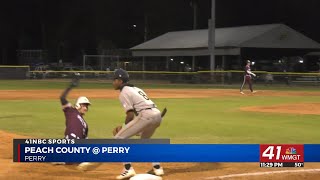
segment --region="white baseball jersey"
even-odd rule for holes
[[[156,108],[156,106],[154,102],[150,100],[144,91],[139,88],[136,87],[124,86],[120,93],[120,94],[119,98],[122,105],[126,111],[133,110],[134,110],[137,112],[138,112],[145,109],[152,108]]]

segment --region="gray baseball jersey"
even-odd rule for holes
[[[148,98],[148,97],[144,91],[139,88],[135,87],[125,86],[121,91],[119,98],[122,105],[126,111],[133,110],[137,111],[135,112],[139,112],[142,110],[150,108],[156,108],[156,106],[154,102]]]
[[[119,98],[121,103],[126,111],[133,110],[139,113],[135,118],[122,128],[114,138],[121,139],[126,139],[131,137],[139,133],[142,139],[151,138],[157,128],[159,127],[162,120],[161,116],[161,112],[157,109],[155,103],[149,99],[145,92],[139,88],[135,87],[128,86],[124,86],[121,91]]]

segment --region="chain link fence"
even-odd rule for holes
[[[244,77],[244,73],[241,71],[209,71],[187,72],[176,72],[154,71],[129,71],[131,81],[137,81],[142,82],[146,81],[150,82],[155,81],[161,81],[169,83],[197,84],[220,84],[224,85],[233,84],[239,84],[243,82]],[[269,85],[283,84],[284,85],[320,85],[320,73],[301,73],[267,72],[262,71],[258,72],[255,72],[257,76],[252,78],[254,83]],[[113,71],[30,71],[30,79],[52,79],[71,78],[75,75],[79,75],[82,79],[101,80],[113,80]]]
[[[154,71],[128,71],[130,75],[130,79],[133,81],[146,82],[158,82],[160,81],[175,84],[207,84],[226,85],[239,84],[243,82],[244,76],[243,71],[209,71],[187,72]],[[95,70],[87,71],[73,69],[65,71],[44,70],[30,71],[30,66],[0,66],[0,79],[66,79],[71,78],[76,75],[83,79],[94,80],[113,80],[113,71],[93,71]],[[255,71],[254,72],[257,76],[252,78],[253,82],[257,84],[274,85],[278,84],[287,85],[299,85],[304,86],[309,85],[316,86],[320,86],[320,72],[311,73],[278,72]]]

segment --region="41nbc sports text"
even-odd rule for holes
[[[75,139],[25,139],[25,144],[75,144]]]

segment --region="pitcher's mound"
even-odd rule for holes
[[[284,104],[280,105],[264,106],[257,106],[245,107],[239,108],[244,111],[259,112],[267,112],[278,113],[297,114],[305,114],[316,115],[320,115],[320,103],[297,103],[293,104]]]

